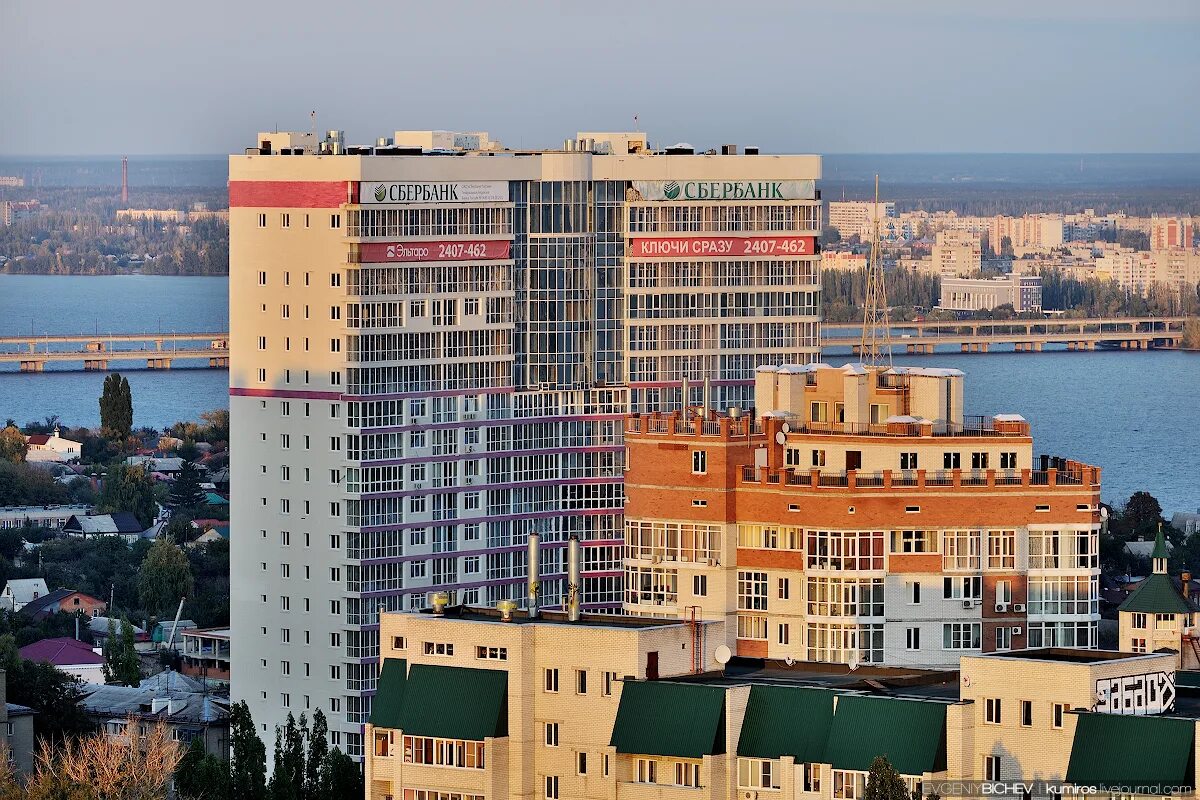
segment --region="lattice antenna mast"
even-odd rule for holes
[[[885,354],[887,367],[892,365],[892,356],[890,316],[883,266],[880,254],[879,181],[876,174],[871,247],[868,265],[864,315],[859,353],[863,364],[871,366],[884,366]]]

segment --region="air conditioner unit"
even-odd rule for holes
[[[653,555],[651,560],[653,564],[658,564],[662,562],[662,557],[659,555]]]
[[[1019,636],[1023,634],[1023,630],[1021,626],[1016,626],[1011,629],[1012,636]]]
[[[710,557],[706,561],[707,566],[713,567],[718,565],[719,561],[715,558]]]
[[[1018,613],[1022,613],[1026,612],[1026,604],[1013,604],[1013,611]]]
[[[973,606],[981,606],[983,602],[981,598],[974,598],[972,601]]]
[[[962,607],[965,609],[970,609],[974,607],[974,601],[970,599],[964,599],[962,602]]]
[[[996,603],[995,608],[996,613],[1005,613],[1008,611],[1009,603]]]
[[[756,791],[750,790],[743,790],[740,794],[741,800],[757,800],[758,794]]]

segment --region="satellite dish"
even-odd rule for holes
[[[781,431],[776,434],[776,442],[781,445],[784,445],[786,442],[786,433]]]
[[[848,666],[851,671],[853,671],[857,669],[859,665],[859,654],[856,648],[849,653]]]
[[[732,656],[732,650],[726,645],[719,645],[714,652],[714,659],[723,666],[729,662]]]
[[[965,674],[962,678],[963,686],[969,688],[971,685],[971,677]]]
[[[1101,519],[1108,519],[1109,516],[1109,512],[1108,508],[1102,506],[1100,509],[1100,515]]]
[[[785,422],[781,424],[781,429],[784,434],[789,433],[791,429],[789,423]]]

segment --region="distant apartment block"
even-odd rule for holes
[[[1155,251],[1183,248],[1193,248],[1195,231],[1194,220],[1189,217],[1164,217],[1152,216],[1150,222],[1150,250]]]
[[[822,252],[822,270],[844,271],[863,270],[867,268],[867,255],[862,253],[856,253],[848,251],[827,251]]]
[[[985,311],[1010,304],[1016,313],[1041,312],[1042,278],[1036,275],[1023,275],[1014,273],[1006,276],[983,279],[943,277],[940,286],[939,309],[961,312]]]
[[[855,235],[868,240],[872,234],[874,222],[877,213],[882,227],[886,225],[885,220],[895,220],[897,216],[895,202],[881,202],[876,205],[873,201],[830,201],[828,205],[828,225],[837,228],[843,240]]]
[[[1000,215],[993,218],[989,233],[990,247],[999,254],[1005,237],[1009,239],[1014,248],[1026,248],[1047,249],[1061,246],[1064,241],[1062,216],[1047,214],[1027,214],[1022,217],[1011,217]]]
[[[0,176],[0,187],[8,187],[17,188],[24,187],[26,183],[24,178],[19,176]]]
[[[1200,278],[1200,250],[1176,248],[1171,250],[1145,251],[1116,250],[1103,253],[1095,262],[1095,277],[1101,280],[1116,281],[1122,288],[1146,295],[1153,286],[1158,285],[1177,291],[1193,291]]]
[[[21,219],[30,217],[42,209],[38,200],[24,201],[13,201],[1,200],[0,205],[0,220],[5,226],[9,226]]]

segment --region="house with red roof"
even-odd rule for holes
[[[18,650],[21,659],[51,664],[63,671],[76,676],[88,683],[104,684],[103,670],[104,658],[85,643],[68,637],[59,637],[37,641]]]
[[[82,452],[82,443],[60,437],[60,429],[56,426],[51,434],[34,434],[25,437],[29,448],[25,458],[29,462],[66,462],[78,460]]]

